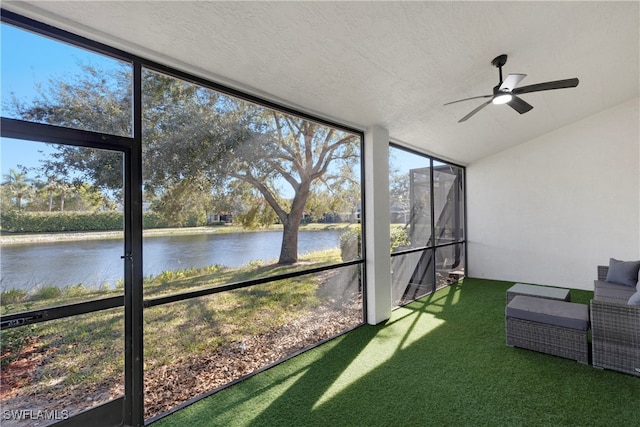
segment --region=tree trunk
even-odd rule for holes
[[[309,195],[310,182],[304,182],[296,193],[292,202],[291,209],[285,220],[283,220],[283,236],[280,255],[278,264],[293,264],[297,262],[298,252],[298,233],[304,212],[304,208]]]
[[[281,249],[278,264],[293,264],[297,262],[298,250],[298,232],[301,221],[301,217],[295,218],[290,213],[288,222],[284,224]]]

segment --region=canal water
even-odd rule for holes
[[[81,284],[87,288],[97,288],[106,284],[112,287],[123,278],[123,241],[114,239],[105,240],[67,241],[3,246],[0,258],[1,290],[16,288],[28,290],[38,286],[51,285],[60,287]],[[241,233],[183,235],[179,236],[157,236],[144,238],[143,248],[144,276],[154,276],[163,272],[194,267],[198,268],[216,264],[231,267],[239,267],[258,260],[266,262],[275,261],[279,256],[282,236],[282,232],[245,232]],[[299,231],[298,253],[301,254],[339,247],[339,237],[342,231],[336,230],[319,231]]]

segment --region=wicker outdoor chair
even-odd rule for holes
[[[598,266],[598,279],[595,284],[596,288],[596,294],[591,302],[592,354],[592,362],[594,366],[602,368],[615,370],[640,377],[640,306],[630,306],[623,300],[614,301],[610,298],[598,297],[598,286],[606,286],[607,266]]]

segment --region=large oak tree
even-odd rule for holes
[[[156,72],[145,70],[143,76],[143,169],[146,199],[153,202],[154,209],[179,219],[179,209],[211,208],[219,194],[246,198],[248,184],[254,197],[250,209],[268,205],[283,226],[283,238],[278,262],[283,264],[296,263],[298,254],[298,231],[309,200],[323,194],[353,205],[358,204],[359,174],[360,136],[299,117],[270,109]],[[121,135],[131,134],[131,75],[128,67],[107,71],[84,65],[82,75],[51,81],[36,100],[27,103],[13,102],[15,115],[28,120]],[[106,152],[60,145],[50,160],[44,165],[48,173],[64,174],[69,170],[81,173],[96,186],[116,190],[121,182],[122,167],[119,158]],[[232,188],[243,190],[234,195]],[[232,185],[235,180],[246,185]]]

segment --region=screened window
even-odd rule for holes
[[[145,309],[145,415],[150,418],[208,390],[226,384],[362,322],[361,265],[339,266],[343,263],[360,260],[361,229],[358,218],[361,211],[360,136],[289,113],[282,112],[214,90],[206,86],[150,69],[143,69],[143,138],[142,142],[144,218],[144,293],[150,304],[169,302]],[[203,382],[195,372],[192,386],[176,391],[161,379],[167,370],[182,376],[195,364],[202,364],[211,379]],[[232,290],[189,299],[188,294],[219,288]],[[165,335],[171,329],[170,344],[157,338]],[[314,274],[303,274],[308,269],[322,269]],[[289,274],[302,274],[293,278],[278,279]]]
[[[454,282],[464,276],[465,245],[464,222],[464,169],[396,146],[391,146],[389,151],[390,155],[390,231],[392,258],[392,289],[394,305],[402,305]]]
[[[123,153],[23,140],[0,138],[0,147],[2,154],[2,180],[0,184],[0,221],[3,233],[0,239],[2,250],[0,257],[2,301],[0,306],[3,315],[122,295],[124,291],[124,277],[122,257],[124,253],[123,186]],[[97,175],[109,180],[111,188],[107,189],[94,181]],[[80,171],[74,167],[77,163],[92,164],[91,174],[88,169]]]

